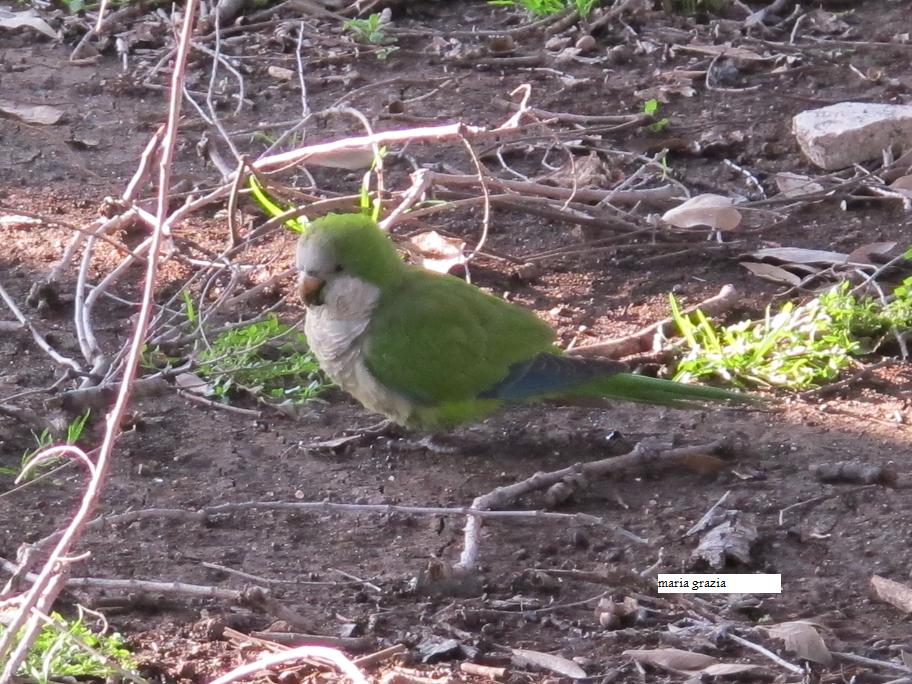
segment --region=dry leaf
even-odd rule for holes
[[[703,668],[701,672],[711,677],[720,677],[731,676],[762,669],[759,666],[747,663],[719,663]]]
[[[706,675],[710,677],[719,677],[730,676],[752,671],[763,670],[759,666],[745,663],[720,663],[716,658],[703,654],[672,648],[663,649],[653,649],[631,650],[624,651],[624,655],[628,656],[640,663],[650,665],[681,674],[693,676]]]
[[[845,264],[847,254],[830,251],[788,247],[759,249],[749,255],[761,260],[769,258],[786,263],[803,264],[822,264],[828,266]]]
[[[537,651],[524,649],[511,649],[513,664],[521,667],[530,666],[541,668],[572,679],[581,679],[587,677],[586,672],[573,661],[563,657]]]
[[[908,198],[912,198],[912,175],[906,175],[898,178],[889,185],[890,189]]]
[[[795,286],[800,285],[802,278],[781,267],[770,264],[750,262],[740,262],[740,265],[759,277],[773,282]]]
[[[52,29],[50,25],[42,19],[34,15],[32,11],[21,12],[15,13],[0,9],[0,28],[14,30],[24,27],[33,29],[55,40],[59,39],[58,33]]]
[[[883,577],[878,575],[873,575],[870,581],[873,590],[877,598],[893,606],[907,614],[912,613],[912,587]]]
[[[695,196],[687,200],[678,206],[669,210],[662,216],[662,220],[675,227],[684,228],[704,226],[721,231],[727,231],[735,229],[741,223],[741,213],[733,207],[734,199],[723,196],[708,193]]]
[[[53,125],[61,121],[64,115],[64,111],[57,108],[45,105],[26,105],[20,104],[6,100],[0,100],[0,114],[6,115],[20,120],[26,123],[45,125]]]
[[[889,187],[892,189],[912,192],[912,175],[905,175],[898,178],[891,183]]]
[[[783,195],[787,197],[799,197],[818,192],[823,191],[825,187],[808,176],[789,172],[780,172],[775,175],[775,181],[778,188]]]
[[[183,372],[175,376],[174,380],[177,387],[197,395],[204,396],[210,395],[214,391],[214,387],[209,383],[198,375],[191,372]]]
[[[882,255],[887,254],[896,247],[897,242],[878,242],[860,246],[848,254],[846,258],[846,263],[851,264],[872,264],[871,255],[877,254]]]
[[[718,664],[718,659],[709,655],[672,648],[664,648],[662,649],[640,649],[624,650],[623,655],[630,657],[640,663],[651,665],[676,672],[689,673],[702,670],[707,667]]]
[[[465,265],[465,242],[459,239],[444,236],[434,231],[429,231],[413,236],[409,241],[420,257],[420,265],[426,269],[442,273],[450,273]]]
[[[803,621],[793,621],[771,626],[766,628],[770,636],[782,640],[786,649],[802,659],[827,666],[831,664],[833,659],[831,654],[819,634],[814,623]]]

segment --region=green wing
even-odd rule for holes
[[[457,278],[408,267],[401,286],[383,295],[372,316],[366,347],[366,364],[376,379],[386,386],[406,396],[421,406],[430,408],[448,404],[472,403],[506,377],[512,364],[528,360],[542,352],[554,350],[554,334],[550,327],[529,311],[487,294]]]

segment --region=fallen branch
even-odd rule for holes
[[[252,510],[314,511],[312,512],[358,514],[454,516],[480,518],[550,520],[568,524],[604,525],[606,521],[602,517],[581,513],[565,513],[536,510],[486,510],[475,507],[452,507],[408,506],[385,504],[354,504],[323,501],[319,502],[251,501],[214,505],[196,510],[184,509],[154,508],[135,510],[119,514],[99,516],[84,525],[86,531],[100,528],[106,525],[127,524],[141,520],[171,520],[204,524],[216,517]],[[58,531],[26,547],[33,550],[40,550],[60,538],[62,532]]]
[[[566,353],[576,356],[596,356],[610,358],[621,358],[635,354],[648,352],[654,350],[656,337],[663,339],[677,336],[678,332],[676,323],[671,316],[630,335],[600,343],[570,350]],[[709,317],[718,316],[731,310],[737,303],[740,297],[733,285],[725,285],[718,294],[685,310],[683,315],[690,315],[698,309]]]
[[[160,581],[133,579],[115,579],[91,577],[70,577],[65,580],[64,586],[71,589],[95,589],[107,592],[121,592],[129,594],[150,594],[187,597],[195,599],[206,599],[226,602],[239,606],[256,608],[271,616],[285,621],[300,629],[314,630],[313,623],[280,603],[270,595],[266,588],[254,586],[241,591],[214,586],[193,584],[176,581]],[[0,557],[0,567],[10,573],[18,573],[18,565]],[[39,575],[35,573],[26,573],[18,578],[34,583],[38,581]]]
[[[578,464],[559,470],[546,473],[539,473],[514,484],[498,488],[475,499],[472,504],[472,509],[487,511],[510,504],[520,497],[535,491],[541,491],[574,478],[588,479],[637,472],[659,465],[662,469],[686,463],[695,457],[707,455],[727,455],[733,451],[734,443],[728,437],[705,444],[688,447],[661,449],[640,442],[629,453],[583,464]],[[480,532],[483,525],[483,516],[471,515],[467,520],[464,532],[464,548],[456,566],[457,571],[471,571],[475,569],[480,551]]]

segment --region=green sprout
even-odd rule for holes
[[[119,675],[124,670],[136,671],[136,665],[120,634],[114,633],[108,635],[90,630],[81,620],[69,621],[56,612],[50,614],[55,625],[46,625],[38,635],[17,675],[40,684],[48,684],[66,679],[91,679],[102,680]],[[0,622],[0,637],[7,630]]]
[[[275,217],[285,213],[288,209],[281,206],[269,196],[260,184],[255,176],[251,175],[248,182],[251,191],[257,201],[264,210],[268,213],[270,217]],[[307,224],[307,220],[304,216],[303,218],[290,218],[285,221],[285,226],[291,231],[297,234],[303,233]]]
[[[660,108],[659,100],[652,98],[644,102],[643,107],[643,113],[649,116],[655,117],[658,113]],[[659,132],[665,129],[670,123],[669,119],[666,116],[649,125],[649,129],[654,132]]]
[[[344,28],[352,33],[357,42],[362,43],[376,45],[389,45],[396,42],[395,38],[386,33],[386,22],[384,22],[381,13],[374,13],[365,18],[355,18],[344,21]]]
[[[54,444],[54,440],[51,428],[46,428],[39,434],[33,433],[37,446],[22,453],[20,460],[20,472],[25,469],[35,456]],[[85,413],[72,420],[67,426],[65,440],[65,445],[74,445],[81,437],[88,423],[92,411],[87,409]],[[52,469],[64,461],[64,457],[47,459],[39,467],[32,470],[29,474],[29,479],[36,477],[41,473]],[[3,472],[10,474],[8,469],[4,469]]]
[[[758,321],[743,321],[727,326],[714,325],[700,310],[685,316],[673,296],[670,300],[672,316],[682,334],[682,340],[675,345],[686,352],[677,367],[675,380],[686,381],[703,378],[720,377],[742,387],[750,385],[794,389],[804,389],[833,381],[841,371],[854,363],[854,357],[876,348],[888,333],[908,331],[912,326],[912,276],[892,292],[886,302],[853,294],[848,283],[843,283],[799,306],[787,302],[775,315],[768,308],[764,318]]]
[[[200,374],[212,381],[214,397],[225,401],[238,388],[284,402],[299,404],[315,398],[330,385],[320,371],[316,360],[307,347],[306,337],[294,328],[284,324],[273,314],[264,320],[224,332],[214,340],[210,348],[200,354]]]
[[[599,2],[599,0],[489,0],[489,4],[508,6],[521,6],[535,16],[543,17],[552,15],[560,12],[569,7],[573,7],[580,17],[585,18]]]

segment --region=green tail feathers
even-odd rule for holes
[[[757,403],[759,399],[744,394],[707,386],[687,384],[629,373],[620,373],[596,378],[586,381],[567,393],[575,396],[612,398],[640,403],[660,405],[678,408],[692,407],[697,404],[712,402],[723,402],[747,404]]]
[[[272,218],[280,216],[289,210],[289,208],[284,208],[278,204],[270,197],[259,183],[255,176],[251,175],[249,179],[249,186],[253,196],[264,212]],[[299,234],[304,232],[308,223],[306,219],[296,218],[290,218],[285,221],[285,224],[291,231]]]

